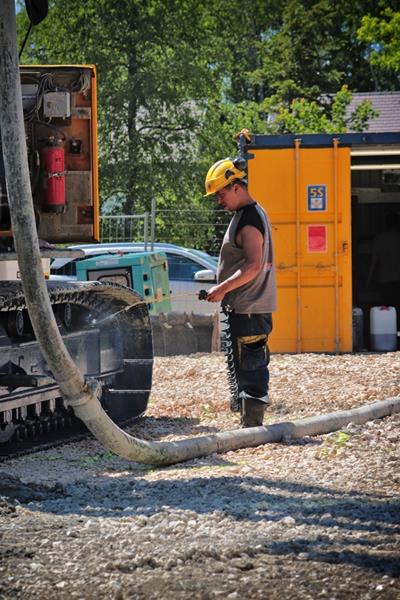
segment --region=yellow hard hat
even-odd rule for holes
[[[245,166],[246,164],[244,159],[236,159],[226,158],[218,161],[210,167],[205,180],[205,187],[206,191],[205,196],[208,196],[214,194],[228,185],[235,180],[242,179],[246,176]]]

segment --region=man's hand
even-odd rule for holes
[[[223,284],[219,284],[219,285],[214,286],[208,290],[207,291],[207,296],[205,299],[210,302],[221,302],[226,292],[222,289],[223,285]]]

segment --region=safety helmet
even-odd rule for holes
[[[236,180],[240,180],[246,177],[246,161],[242,158],[230,159],[232,158],[226,158],[218,161],[210,167],[205,180],[205,187],[206,191],[205,196],[208,196],[214,194]]]

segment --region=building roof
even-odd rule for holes
[[[373,106],[378,113],[379,111],[379,116],[369,121],[368,133],[400,132],[400,91],[392,92],[373,92],[353,93],[352,100],[348,108],[348,115],[350,115],[359,104],[365,100],[371,100]]]

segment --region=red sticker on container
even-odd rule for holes
[[[307,249],[309,253],[327,253],[327,225],[308,225],[307,228]]]

